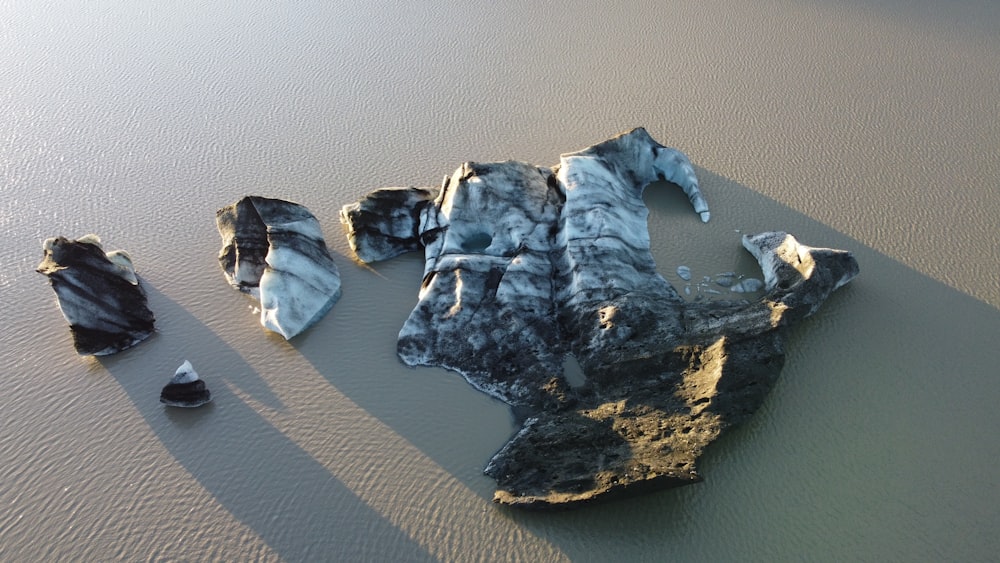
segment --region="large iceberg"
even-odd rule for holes
[[[287,201],[248,195],[235,203],[218,210],[216,220],[223,243],[219,258],[226,279],[233,287],[254,297],[260,304],[260,323],[266,328],[290,339],[320,320],[334,305],[341,295],[341,284],[338,270],[324,240],[319,222],[304,206]]]
[[[564,154],[555,167],[540,167],[520,162],[465,163],[438,188],[383,188],[342,209],[340,218],[348,227],[350,244],[362,262],[380,260],[424,247],[426,260],[419,301],[398,335],[398,355],[408,365],[442,366],[460,372],[473,386],[511,405],[523,426],[488,464],[485,471],[497,481],[496,502],[524,507],[571,506],[629,491],[688,484],[700,480],[694,462],[722,430],[745,419],[758,408],[782,367],[781,327],[810,314],[833,291],[857,275],[858,265],[848,252],[807,247],[785,233],[767,233],[742,239],[745,247],[756,256],[763,269],[766,295],[758,301],[686,302],[657,272],[650,250],[642,192],[649,183],[662,179],[681,187],[704,222],[711,218],[688,157],[655,141],[641,128],[577,152]],[[574,358],[582,373],[582,381],[568,381],[563,365]]]
[[[76,350],[81,355],[109,355],[134,346],[153,334],[155,318],[147,305],[147,298],[139,283],[131,257],[124,251],[120,250],[104,253],[99,236],[91,234],[74,240],[59,236],[47,239],[43,244],[44,258],[36,270],[48,277],[57,297],[59,306],[70,328]]]

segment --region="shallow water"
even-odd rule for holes
[[[0,229],[0,291],[8,321],[0,333],[0,356],[8,385],[0,395],[0,560],[802,560],[990,560],[1000,551],[1000,493],[995,476],[1000,318],[1000,152],[999,9],[995,3],[799,0],[736,6],[721,2],[555,3],[510,6],[245,2],[236,8],[198,3],[100,2],[62,6],[17,0],[0,6]],[[675,268],[684,263],[699,277],[731,271],[757,276],[755,261],[738,244],[742,232],[785,229],[807,244],[852,250],[863,273],[789,334],[783,375],[761,412],[711,447],[700,464],[705,483],[568,513],[536,514],[496,509],[482,466],[514,429],[507,409],[442,369],[405,369],[394,356],[395,336],[415,301],[423,263],[414,255],[367,267],[354,263],[336,216],[340,206],[379,186],[436,184],[463,161],[517,159],[541,164],[640,124],[659,140],[687,152],[698,169],[713,220],[702,225],[679,190],[655,183],[646,193],[654,255],[665,278],[682,288]],[[216,260],[215,210],[248,194],[282,197],[307,205],[319,218],[343,277],[344,297],[321,323],[290,343],[262,331],[248,299],[227,287]],[[90,233],[132,254],[157,318],[158,334],[131,351],[99,360],[77,357],[47,281],[35,271],[44,237]],[[216,399],[194,412],[164,409],[158,391],[186,358],[194,364]]]

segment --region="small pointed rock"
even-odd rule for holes
[[[170,406],[190,408],[201,406],[211,401],[211,394],[189,361],[186,361],[177,369],[172,379],[161,391],[160,402]]]

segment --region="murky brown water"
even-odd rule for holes
[[[990,560],[1000,553],[1000,489],[997,484],[1000,308],[1000,96],[1000,8],[992,2],[786,0],[733,6],[726,2],[526,3],[486,7],[468,3],[210,3],[94,2],[63,5],[17,0],[0,5],[0,293],[7,322],[0,332],[0,359],[6,384],[0,395],[0,560],[526,560]],[[703,484],[569,513],[533,514],[496,509],[482,467],[513,429],[507,410],[444,370],[404,368],[393,355],[396,333],[416,299],[422,264],[416,255],[365,268],[354,264],[336,216],[340,206],[379,186],[436,183],[464,160],[520,159],[541,164],[640,124],[660,141],[686,151],[698,167],[713,220],[703,226],[680,194],[655,186],[647,191],[654,255],[668,281],[679,263],[702,275],[756,269],[735,232],[787,229],[805,243],[855,251],[863,273],[789,336],[787,364],[776,390],[750,423],[714,444],[702,461]],[[248,299],[228,288],[215,259],[220,246],[213,211],[247,194],[281,197],[305,204],[320,218],[343,275],[344,297],[320,324],[289,344],[255,323]],[[46,280],[34,272],[44,237],[90,233],[133,255],[158,319],[158,334],[132,351],[101,360],[78,358]],[[191,361],[217,397],[210,407],[189,412],[163,409],[157,394],[184,358]]]

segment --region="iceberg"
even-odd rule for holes
[[[102,356],[116,353],[136,345],[153,334],[155,318],[147,305],[147,298],[138,280],[132,260],[127,252],[120,250],[105,253],[98,235],[91,234],[72,240],[62,236],[46,239],[43,244],[44,259],[35,270],[47,276],[57,296],[59,307],[70,326],[75,348],[80,355]]]
[[[213,400],[211,394],[189,361],[185,360],[183,364],[178,367],[170,382],[161,390],[160,402],[170,406],[188,408],[199,407]]]
[[[287,201],[254,196],[248,196],[217,211],[216,221],[223,243],[219,258],[225,277],[232,287],[250,295],[260,303],[260,324],[289,340],[319,321],[333,306],[341,295],[341,284],[338,269],[327,247],[318,221],[304,206]]]
[[[758,300],[688,302],[658,273],[651,254],[642,193],[649,184],[664,180],[682,189],[702,222],[711,218],[689,159],[683,153],[659,144],[640,128],[577,152],[562,155],[557,166],[543,167],[516,161],[463,164],[437,188],[385,187],[341,209],[350,244],[361,261],[368,262],[423,248],[426,260],[417,304],[398,334],[397,353],[407,366],[441,366],[459,372],[472,386],[509,404],[523,426],[488,463],[484,472],[496,480],[495,502],[525,508],[570,507],[640,491],[699,482],[696,459],[726,429],[743,421],[760,406],[783,366],[782,328],[814,312],[828,295],[858,274],[858,265],[849,252],[805,246],[786,233],[769,232],[741,239],[762,267],[766,293]],[[574,358],[581,374],[565,375],[566,357]],[[678,269],[683,280],[691,271]]]

